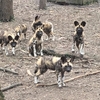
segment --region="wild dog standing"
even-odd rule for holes
[[[31,55],[36,57],[38,54],[43,55],[43,51],[42,53],[43,47],[43,33],[44,33],[41,27],[37,29],[34,34],[32,38],[30,39],[29,44],[29,56],[31,53]]]
[[[60,87],[65,86],[64,81],[64,75],[65,71],[70,72],[72,70],[73,64],[72,66],[72,61],[75,59],[73,58],[69,60],[67,60],[65,56],[61,56],[63,57],[54,57],[51,59],[46,59],[42,57],[39,59],[38,58],[36,69],[35,67],[34,75],[35,73],[34,79],[34,83],[38,83],[39,81],[39,76],[46,72],[48,69],[53,70],[57,71],[56,72],[57,78],[58,87]]]
[[[51,35],[52,37],[53,42],[55,39],[53,31],[53,24],[51,22],[47,21],[44,23],[42,24],[44,25],[42,25],[44,33],[46,33],[47,37],[46,41],[47,40],[50,38]]]
[[[42,22],[40,20],[40,16],[36,15],[38,16],[35,16],[35,21],[32,22],[31,27],[33,32],[35,32],[35,31],[38,27],[42,25]]]
[[[3,39],[4,43],[3,43],[5,48],[5,52],[7,56],[8,54],[8,45],[11,45],[12,49],[12,52],[14,56],[15,54],[15,48],[18,42],[19,36],[11,32],[9,32],[5,31],[3,37]]]
[[[22,36],[23,34],[25,39],[26,39],[26,35],[27,27],[25,24],[20,24],[22,25],[17,26],[15,29],[16,34],[21,38],[19,39],[21,42]]]
[[[47,40],[50,38],[51,35],[52,37],[53,42],[55,38],[54,36],[53,29],[53,24],[51,22],[47,21],[44,22],[44,24],[41,20],[40,22],[40,16],[36,16],[35,19],[35,23],[34,20],[31,26],[34,33],[37,28],[42,26],[44,33],[46,33],[47,37],[46,41]]]
[[[85,20],[84,22],[83,20],[80,25],[78,21],[74,21],[75,28],[75,32],[73,38],[72,52],[75,52],[75,43],[77,47],[79,51],[79,52],[83,57],[84,54],[84,28],[86,24]]]

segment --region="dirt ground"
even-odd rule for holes
[[[19,83],[21,82],[23,84],[22,86],[18,86],[14,88],[4,92],[5,98],[5,100],[81,100],[100,100],[100,73],[77,79],[73,81],[66,83],[66,87],[60,88],[59,89],[57,85],[45,87],[36,87],[36,86],[33,81],[33,77],[29,76],[27,73],[28,68],[32,72],[34,71],[34,67],[36,66],[35,62],[38,57],[34,58],[35,57],[29,57],[27,53],[21,51],[20,48],[23,50],[27,51],[27,44],[32,35],[32,31],[30,27],[30,26],[36,15],[41,15],[41,20],[43,21],[48,20],[52,22],[54,26],[54,30],[55,36],[56,37],[55,41],[50,40],[46,41],[45,38],[45,34],[44,37],[44,49],[51,49],[59,53],[66,53],[71,54],[72,40],[72,36],[74,32],[74,26],[73,22],[76,20],[80,22],[84,20],[85,22],[86,20],[86,25],[84,29],[85,35],[85,56],[83,56],[88,58],[88,62],[84,62],[79,59],[75,59],[74,63],[72,64],[74,65],[72,71],[69,73],[65,73],[65,80],[78,76],[83,75],[87,73],[91,73],[100,70],[100,8],[98,3],[93,4],[84,6],[64,5],[60,5],[51,3],[47,3],[47,10],[38,10],[38,5],[35,4],[34,0],[13,0],[14,2],[14,13],[15,19],[13,22],[5,23],[0,22],[0,30],[8,30],[13,29],[18,25],[24,23],[26,24],[28,28],[27,35],[27,39],[23,40],[21,44],[17,46],[16,50],[16,54],[14,57],[10,51],[8,56],[7,57],[3,51],[3,54],[0,50],[0,67],[8,68],[9,69],[15,71],[19,73],[19,75],[13,75],[13,74],[0,71],[0,82],[1,88],[7,87],[8,86],[12,84]],[[52,73],[49,71],[40,77],[40,81],[44,84],[48,84],[55,83],[56,81],[56,77],[55,73]]]

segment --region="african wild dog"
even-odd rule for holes
[[[81,55],[82,57],[84,54],[84,28],[86,24],[85,20],[84,22],[83,20],[80,25],[78,21],[74,21],[75,28],[75,32],[73,36],[73,43],[72,48],[72,52],[75,52],[75,43],[77,47],[79,51],[79,52]]]
[[[47,36],[47,40],[46,38],[47,41],[50,37],[51,35],[52,37],[53,42],[55,38],[54,36],[53,29],[53,24],[51,22],[47,21],[44,22],[40,21],[40,16],[36,16],[35,18],[35,22],[34,20],[31,26],[34,33],[35,31],[38,27],[42,27],[42,28],[44,32]]]
[[[14,56],[15,54],[15,48],[18,42],[19,36],[11,32],[5,31],[4,30],[3,39],[3,43],[6,55],[8,55],[8,46],[10,45],[12,48],[12,52]]]
[[[47,40],[50,38],[51,35],[52,37],[53,42],[55,39],[53,29],[53,24],[51,22],[47,21],[45,21],[42,25],[42,26],[44,33],[46,33],[47,37],[46,41]]]
[[[48,69],[53,70],[57,71],[56,72],[57,78],[58,87],[60,87],[65,86],[64,81],[64,73],[66,72],[70,72],[71,71],[73,66],[72,62],[74,59],[74,57],[69,60],[65,58],[67,57],[63,56],[61,57],[54,57],[50,59],[47,59],[43,57],[40,57],[37,62],[37,65],[34,72],[35,76],[34,77],[34,83],[36,83],[36,85],[39,81],[39,76],[45,73]]]
[[[16,35],[20,36],[19,37],[20,42],[22,40],[22,36],[23,34],[25,39],[26,39],[26,35],[27,27],[25,24],[22,24],[18,26],[15,28],[15,31]]]
[[[42,57],[43,53],[43,33],[44,33],[41,27],[39,27],[35,32],[29,42],[29,56],[31,53],[31,55],[36,57],[39,53]]]

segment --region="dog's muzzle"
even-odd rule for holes
[[[15,42],[11,42],[11,46],[14,47],[16,47],[17,43]]]
[[[65,66],[65,71],[70,72],[71,72],[72,68],[70,65],[69,66]]]

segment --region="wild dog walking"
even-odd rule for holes
[[[56,72],[57,78],[58,87],[60,87],[65,86],[64,81],[64,73],[66,72],[70,72],[71,71],[73,66],[72,61],[73,63],[74,58],[69,59],[71,60],[66,59],[66,57],[64,56],[60,57],[54,57],[50,59],[48,59],[41,57],[38,59],[36,69],[35,67],[34,76],[35,74],[34,79],[34,83],[36,83],[36,85],[39,81],[39,76],[45,73],[48,69],[53,70],[57,71]]]
[[[24,24],[22,24],[20,25],[15,28],[16,36],[17,34],[20,38],[19,37],[20,42],[22,39],[22,35],[24,35],[25,40],[26,38],[27,26]]]
[[[34,20],[31,26],[34,33],[35,31],[38,27],[42,27],[42,28],[44,32],[47,36],[46,40],[48,40],[50,37],[51,35],[52,37],[53,42],[55,38],[54,36],[53,29],[53,24],[51,22],[47,21],[44,22],[40,21],[40,16],[36,16],[35,18],[35,22]]]
[[[53,29],[53,24],[51,22],[47,21],[45,22],[44,22],[42,26],[44,33],[46,33],[47,37],[46,39],[47,41],[50,37],[51,35],[52,37],[53,42],[55,39]]]
[[[12,52],[14,56],[15,54],[15,48],[18,42],[19,36],[11,32],[4,31],[3,39],[3,43],[5,50],[6,55],[8,55],[8,46],[10,45],[12,48]]]
[[[83,20],[79,25],[79,22],[78,21],[74,21],[75,28],[75,32],[73,36],[73,43],[72,48],[72,52],[75,52],[75,44],[76,46],[77,47],[80,54],[81,55],[83,56],[85,52],[84,51],[84,28],[86,24],[85,20],[84,22]]]
[[[42,56],[43,54],[43,33],[44,33],[41,27],[37,29],[34,34],[32,38],[30,39],[29,44],[29,55],[35,56],[35,58],[38,54]]]

